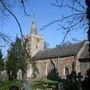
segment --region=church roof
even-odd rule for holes
[[[70,44],[58,47],[49,49],[42,50],[37,53],[33,58],[35,60],[39,60],[52,58],[62,57],[60,58],[70,56],[77,55],[77,54],[81,48],[84,43],[85,42],[80,42],[78,43]]]

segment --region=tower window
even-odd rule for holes
[[[39,41],[40,41],[38,37],[36,40],[36,45],[37,43],[36,48],[37,50],[39,47]]]
[[[65,70],[65,74],[68,75],[69,74],[69,70],[66,66]]]
[[[36,45],[36,49],[38,49],[38,45]]]

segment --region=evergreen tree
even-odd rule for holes
[[[4,61],[2,57],[2,53],[0,49],[0,71],[3,71],[4,69]]]
[[[8,49],[8,60],[6,66],[7,71],[9,78],[9,80],[12,80],[17,79],[17,73],[20,68],[22,71],[23,76],[24,76],[26,69],[26,55],[24,50],[24,46],[22,46],[22,44],[21,39],[20,39],[17,37],[15,42],[11,44],[11,47],[9,51]]]

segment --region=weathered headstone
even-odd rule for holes
[[[29,78],[33,77],[32,76],[33,71],[32,66],[31,64],[28,64],[27,69],[27,73],[26,77]]]
[[[17,73],[17,78],[18,80],[22,80],[22,70],[20,68]]]

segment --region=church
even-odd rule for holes
[[[31,27],[30,34],[26,37],[28,41],[27,46],[27,50],[30,55],[32,60],[36,63],[37,71],[36,78],[44,77],[48,75],[54,68],[58,74],[61,78],[66,78],[66,75],[70,74],[73,70],[76,71],[77,75],[79,73],[81,73],[81,75],[85,75],[87,70],[90,68],[90,62],[89,60],[90,58],[88,50],[88,46],[89,42],[87,41],[83,41],[76,43],[67,44],[53,48],[49,48],[45,49],[44,46],[44,37],[38,34],[38,33],[35,20],[33,20],[32,23]],[[32,78],[33,76],[33,67],[30,63],[27,67],[27,78]]]

